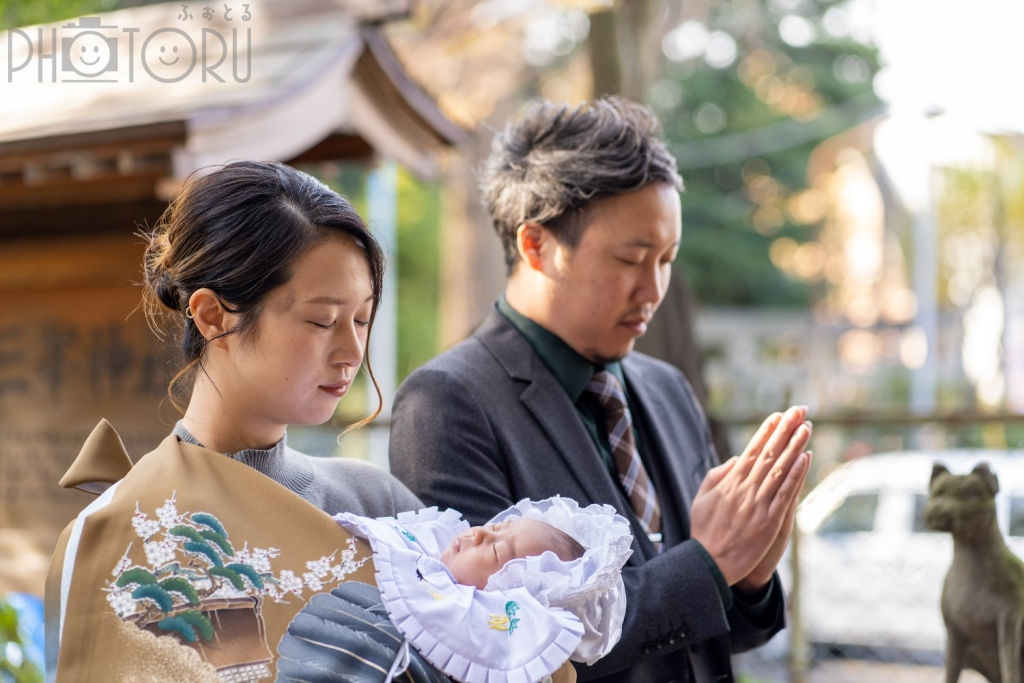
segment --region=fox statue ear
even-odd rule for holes
[[[929,486],[933,485],[939,476],[943,474],[949,474],[949,470],[943,465],[941,463],[935,462],[933,465],[933,467]]]
[[[991,490],[994,496],[999,490],[998,480],[995,474],[990,471],[987,463],[981,463],[975,467],[972,473],[980,476],[984,480]]]

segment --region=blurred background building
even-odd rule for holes
[[[984,0],[969,12],[950,0],[932,0],[927,9],[909,0],[263,0],[242,4],[141,3],[136,0],[0,0],[0,29],[6,29],[0,79],[0,592],[38,593],[55,535],[86,501],[55,486],[89,429],[104,416],[120,430],[133,457],[152,449],[176,418],[163,391],[173,368],[173,341],[156,343],[137,310],[142,241],[133,234],[153,223],[191,171],[235,158],[275,159],[295,164],[348,195],[391,250],[386,306],[376,327],[372,358],[388,399],[407,373],[472,332],[505,282],[501,250],[476,192],[476,173],[493,137],[530,97],[575,103],[601,94],[618,94],[654,107],[684,178],[682,245],[671,292],[639,348],[680,366],[709,410],[722,457],[735,451],[765,414],[795,402],[809,405],[815,422],[813,487],[841,463],[884,451],[1021,448],[1024,427],[1024,92],[1013,66],[1024,62],[1024,9],[1010,0]],[[799,635],[742,663],[749,680],[938,680],[931,654],[874,652],[826,642],[810,649]],[[224,36],[224,57],[242,30],[251,30],[251,62],[219,67],[223,82],[199,69],[179,82],[159,81],[136,60],[137,82],[125,84],[127,26],[140,42],[162,27],[179,29],[204,46],[204,27]],[[388,410],[373,428],[337,435],[376,403],[358,382],[330,425],[288,431],[292,445],[319,456],[363,457],[387,466]],[[120,83],[68,83],[55,33],[80,17],[99,17],[99,25],[120,27]],[[836,653],[876,667],[865,672],[834,668]]]

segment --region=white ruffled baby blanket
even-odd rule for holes
[[[584,557],[564,563],[551,551],[537,557],[514,560],[490,578],[486,591],[456,583],[447,568],[437,559],[455,537],[470,527],[457,511],[431,508],[375,520],[344,512],[334,518],[352,533],[367,538],[374,550],[377,582],[382,601],[396,627],[431,664],[454,679],[466,683],[535,683],[559,668],[568,659],[592,663],[609,651],[619,638],[626,600],[619,571],[630,554],[631,537],[628,523],[609,506],[592,505],[582,509],[573,500],[556,498],[534,503],[526,500],[498,515],[492,522],[519,517],[542,520],[573,536],[587,549]]]

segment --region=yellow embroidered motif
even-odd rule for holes
[[[510,636],[516,629],[520,621],[515,615],[520,608],[519,604],[513,601],[510,601],[505,604],[506,616],[501,616],[493,614],[489,614],[488,628],[495,630],[508,631]]]
[[[488,628],[496,630],[505,631],[509,631],[509,618],[506,616],[501,616],[494,614],[489,615]]]

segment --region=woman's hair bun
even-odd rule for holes
[[[171,311],[179,311],[181,307],[180,294],[171,272],[166,263],[170,246],[166,232],[159,229],[149,235],[149,243],[147,247],[144,260],[146,285],[150,290],[154,298]]]

